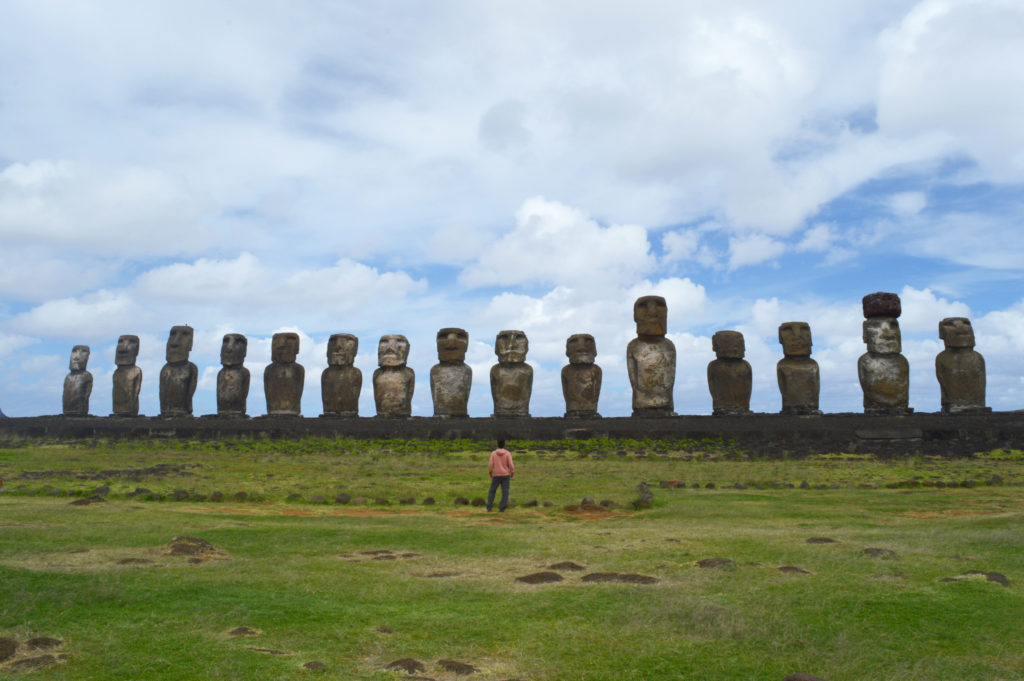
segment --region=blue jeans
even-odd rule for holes
[[[502,492],[499,508],[501,512],[505,511],[508,505],[511,476],[492,476],[487,499],[487,510],[492,511],[495,494],[498,487],[500,485]]]

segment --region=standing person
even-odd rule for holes
[[[511,453],[505,448],[505,440],[497,440],[498,447],[490,454],[489,465],[489,473],[491,481],[487,499],[487,511],[492,511],[495,493],[500,484],[502,492],[499,508],[500,512],[505,512],[508,505],[510,485],[510,481],[514,474],[514,465]]]

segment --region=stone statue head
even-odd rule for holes
[[[118,341],[115,354],[115,364],[118,366],[134,366],[136,361],[139,350],[139,337],[135,335],[120,335]]]
[[[745,344],[743,335],[739,332],[730,330],[723,330],[715,333],[712,337],[712,345],[718,359],[743,359],[745,352]]]
[[[89,346],[83,345],[75,345],[71,352],[69,366],[69,370],[73,372],[77,372],[86,370],[90,354],[90,350]]]
[[[465,356],[468,348],[468,334],[465,330],[460,328],[448,327],[439,330],[436,338],[438,357],[439,361],[444,362],[460,362],[465,360]]]
[[[597,353],[596,348],[596,343],[593,336],[589,334],[574,334],[569,337],[566,342],[566,356],[569,358],[570,364],[594,364]]]
[[[178,363],[187,361],[192,348],[194,333],[192,327],[185,325],[176,325],[171,328],[166,346],[166,361],[169,363]]]
[[[410,346],[409,342],[404,335],[396,334],[381,336],[378,345],[378,365],[381,367],[402,367],[406,365],[408,357]]]
[[[938,327],[940,340],[943,340],[946,348],[973,348],[975,345],[975,338],[972,325],[968,318],[958,317],[952,317],[941,320]]]
[[[295,363],[300,345],[300,339],[298,334],[293,332],[280,332],[273,334],[271,347],[272,355],[272,362],[277,363]]]
[[[811,355],[812,339],[809,324],[805,322],[787,322],[780,325],[778,329],[778,338],[783,347],[784,355],[788,357],[807,356]]]
[[[237,366],[241,366],[244,362],[247,352],[247,339],[244,335],[235,333],[228,333],[223,336],[221,352],[221,364],[226,367]]]
[[[342,367],[349,367],[353,365],[358,349],[358,339],[355,335],[349,334],[332,334],[329,339],[327,350],[327,358],[329,366]]]
[[[500,363],[506,364],[511,363],[524,363],[529,349],[528,339],[524,331],[518,330],[503,330],[497,334],[495,345],[495,352],[498,357]]]
[[[863,340],[867,345],[867,351],[882,354],[896,354],[901,352],[901,336],[898,322],[895,318],[877,317],[863,321]]]
[[[637,334],[644,336],[664,336],[667,332],[667,305],[664,297],[651,295],[638,298],[634,304],[634,318]]]

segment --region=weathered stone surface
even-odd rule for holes
[[[115,361],[117,368],[113,375],[113,392],[112,396],[113,408],[113,416],[137,416],[139,412],[139,397],[142,380],[142,371],[135,365],[139,349],[139,337],[135,335],[120,335],[115,353]]]
[[[708,364],[707,371],[708,386],[712,397],[714,415],[750,414],[749,406],[752,387],[752,371],[749,363],[744,360],[745,346],[742,334],[736,331],[717,331],[712,338],[712,344],[717,358]]]
[[[351,334],[332,334],[328,342],[327,352],[328,366],[321,374],[321,389],[324,416],[338,416],[351,417],[358,416],[358,405],[362,384],[362,371],[353,365],[358,351],[358,338]]]
[[[188,361],[193,342],[194,334],[192,327],[185,325],[176,325],[171,328],[166,346],[166,363],[160,372],[159,385],[159,393],[161,416],[170,417],[191,416],[193,396],[197,386],[198,372],[196,365]]]
[[[779,326],[778,332],[779,342],[783,345],[784,358],[777,363],[777,378],[782,400],[781,413],[802,415],[822,413],[819,409],[820,375],[817,362],[810,358],[812,343],[810,327],[807,322],[785,322]]]
[[[874,317],[863,321],[863,339],[869,350],[858,359],[858,374],[863,393],[864,413],[877,414],[894,414],[909,413],[909,363],[901,354],[901,339],[898,321],[891,317]]]
[[[88,416],[89,401],[93,384],[93,375],[86,370],[90,353],[90,346],[80,345],[75,345],[72,350],[69,365],[70,372],[65,378],[63,390],[63,415],[68,416]]]
[[[886,292],[876,292],[865,296],[862,298],[862,308],[864,317],[868,319],[876,317],[899,318],[901,314],[901,301],[897,294]]]
[[[305,373],[304,367],[296,362],[300,341],[298,334],[291,332],[283,332],[272,335],[272,363],[264,369],[264,389],[268,414],[298,416],[301,412],[301,398],[303,390]]]
[[[243,365],[247,352],[247,339],[243,334],[229,333],[222,338],[221,358],[222,368],[218,373],[217,380],[217,411],[220,416],[242,416],[246,415],[247,400],[250,384],[250,372]]]
[[[628,344],[626,354],[627,369],[632,389],[633,416],[674,416],[673,392],[675,377],[676,351],[673,342],[666,338],[667,328],[667,304],[662,296],[642,296],[634,302],[634,319],[638,336]]]
[[[434,417],[468,417],[468,401],[472,383],[472,369],[465,362],[465,355],[468,348],[468,333],[462,328],[449,327],[438,330],[436,340],[439,363],[433,366],[430,371],[431,394],[434,408]]]
[[[988,410],[985,406],[986,374],[984,357],[974,350],[975,338],[971,322],[965,317],[944,318],[939,324],[939,337],[944,341],[945,349],[936,356],[935,363],[936,375],[941,389],[941,407],[943,412],[948,413],[982,412]]]
[[[406,366],[409,350],[409,342],[404,335],[394,334],[381,336],[378,346],[378,368],[373,375],[374,396],[377,416],[386,417],[403,417],[411,415],[411,405],[415,384],[414,370]]]
[[[522,330],[503,330],[496,335],[495,352],[500,362],[492,366],[490,373],[490,381],[494,410],[493,416],[510,417],[530,417],[529,406],[532,390],[534,372],[532,366],[524,362],[529,348],[527,336]]]
[[[565,417],[581,417],[586,418],[599,416],[597,411],[602,379],[602,369],[595,364],[596,353],[596,342],[591,334],[574,334],[566,340],[566,354],[570,362],[561,371],[562,390],[566,406]]]

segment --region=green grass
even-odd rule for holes
[[[552,507],[515,508],[502,516],[452,504],[455,496],[478,497],[486,492],[486,448],[476,443],[383,443],[313,440],[294,442],[28,444],[0,452],[0,638],[59,637],[66,660],[30,673],[36,679],[397,679],[408,675],[382,669],[391,660],[410,656],[425,663],[430,679],[455,679],[435,665],[443,657],[474,664],[481,672],[468,678],[487,680],[778,679],[802,670],[833,681],[1019,679],[1023,676],[1024,584],[1024,460],[1010,451],[959,460],[909,459],[891,462],[834,455],[799,461],[746,461],[722,443],[517,443],[513,498],[553,501]],[[197,564],[167,553],[168,541],[179,534],[203,537],[221,553]],[[514,580],[563,560],[587,567],[554,584],[525,585]],[[285,503],[289,494],[332,499],[339,492],[391,501],[388,506]],[[659,579],[652,585],[583,583],[588,572],[638,573]],[[616,501],[620,508],[608,513],[574,513],[564,508],[585,496]],[[651,510],[625,510],[641,479],[651,484],[656,498]],[[1012,581],[1010,588],[979,578],[942,582],[970,570],[1002,573]],[[107,502],[75,507],[69,503],[103,484],[111,487]],[[734,567],[703,570],[696,562],[707,557],[731,557]],[[195,499],[245,490],[255,501]],[[226,633],[240,625],[260,630],[256,637],[230,637]],[[890,549],[894,558],[871,558],[862,552],[869,547]],[[375,561],[375,549],[414,556]],[[187,501],[155,500],[177,490],[191,493]],[[325,663],[324,672],[301,669],[311,659]],[[783,574],[779,566],[798,566],[811,574]],[[688,488],[659,488],[662,480],[683,481]],[[834,537],[833,544],[807,544],[810,537]],[[398,505],[400,495],[416,497],[414,506]],[[140,486],[152,495],[126,496]],[[429,494],[437,506],[418,503]],[[121,565],[126,558],[152,562]]]

